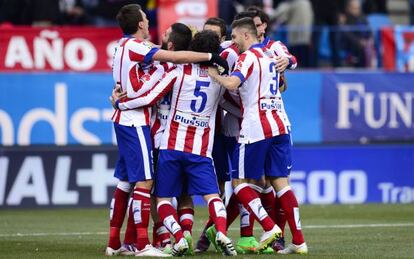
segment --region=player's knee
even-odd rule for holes
[[[178,203],[178,209],[187,208],[192,208],[194,207],[192,197],[188,195],[182,195],[177,199]]]
[[[143,188],[149,190],[151,189],[153,185],[153,181],[151,180],[145,180],[147,181],[142,181],[136,182],[135,187],[136,188]]]

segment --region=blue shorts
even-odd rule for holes
[[[234,153],[233,152],[232,169],[233,167],[232,177],[236,179],[254,179],[259,180],[263,175],[271,177],[285,177],[289,176],[292,165],[291,152],[291,143],[289,134],[284,134],[249,144],[238,144]]]
[[[119,157],[116,166],[114,176],[122,181],[127,181],[131,183],[136,183],[134,182],[149,180],[153,178],[152,148],[150,132],[149,126],[135,127],[129,126],[125,126],[114,123],[115,131],[118,145]]]
[[[237,144],[237,140],[236,137],[227,137],[220,133],[219,134],[215,134],[214,143],[213,147],[212,154],[213,159],[218,181],[221,182],[231,181],[231,164],[230,159],[233,152]]]
[[[155,175],[155,193],[157,197],[179,197],[183,192],[192,195],[197,195],[218,194],[219,192],[216,176],[211,158],[180,151],[172,150],[160,150],[158,162],[158,169]]]

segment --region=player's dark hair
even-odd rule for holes
[[[270,19],[268,15],[260,8],[256,6],[252,6],[248,8],[247,11],[255,12],[256,13],[255,17],[256,16],[260,17],[262,23],[268,23],[266,24],[270,25],[269,23]]]
[[[194,37],[190,45],[190,50],[198,52],[213,53],[214,53],[218,54],[220,50],[220,42],[219,37],[215,32],[207,30],[203,30],[205,31],[198,32]]]
[[[186,25],[182,23],[175,23],[171,25],[171,32],[168,39],[169,42],[172,42],[175,51],[186,50],[189,48],[192,37],[192,33],[189,27]]]
[[[252,18],[246,17],[244,18],[243,18],[233,21],[232,25],[232,29],[237,28],[244,28],[248,30],[252,35],[257,36],[257,30],[254,22]]]
[[[243,11],[235,15],[234,20],[239,20],[243,18],[252,18],[252,19],[257,16],[258,16],[257,12],[253,11]]]
[[[142,10],[140,5],[136,4],[129,4],[124,6],[119,10],[119,11],[116,17],[117,20],[120,27],[124,34],[128,34],[130,35],[136,33],[138,29],[138,23],[144,20],[140,11]]]
[[[221,37],[226,36],[227,32],[225,21],[223,19],[216,17],[211,17],[206,21],[204,25],[210,25],[217,26],[221,29],[220,30]]]

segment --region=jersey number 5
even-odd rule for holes
[[[202,112],[205,108],[207,100],[207,95],[204,91],[203,93],[201,87],[209,87],[210,82],[200,81],[196,81],[196,84],[194,92],[194,96],[197,97],[201,97],[201,103],[199,109],[196,108],[196,105],[198,98],[191,101],[191,110],[198,113]]]
[[[277,94],[278,86],[278,73],[275,68],[275,63],[273,62],[271,62],[269,66],[269,72],[275,77],[272,77],[272,80],[269,86],[270,86],[270,90],[271,94],[275,95]]]

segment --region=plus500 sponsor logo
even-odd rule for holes
[[[338,173],[328,170],[315,170],[308,173],[301,171],[292,171],[291,176],[291,185],[295,192],[297,198],[300,203],[319,204],[332,204],[336,203],[349,204],[357,204],[369,202],[396,203],[414,203],[414,190],[413,186],[400,186],[391,182],[379,182],[369,185],[367,172],[360,170],[343,170]],[[374,189],[370,191],[368,197],[368,188]]]
[[[260,106],[261,110],[279,110],[279,112],[282,108],[282,102],[281,100],[271,99],[261,99],[260,102]]]
[[[191,126],[206,128],[209,126],[209,122],[208,119],[202,118],[197,117],[195,116],[180,114],[176,114],[174,118],[174,121]]]
[[[335,172],[327,170],[315,170],[308,173],[301,171],[292,171],[291,176],[291,185],[295,192],[297,198],[300,203],[321,204],[331,204],[336,203],[353,204],[364,203],[367,199],[367,176],[365,172],[360,170],[346,170],[342,171],[337,174]]]

